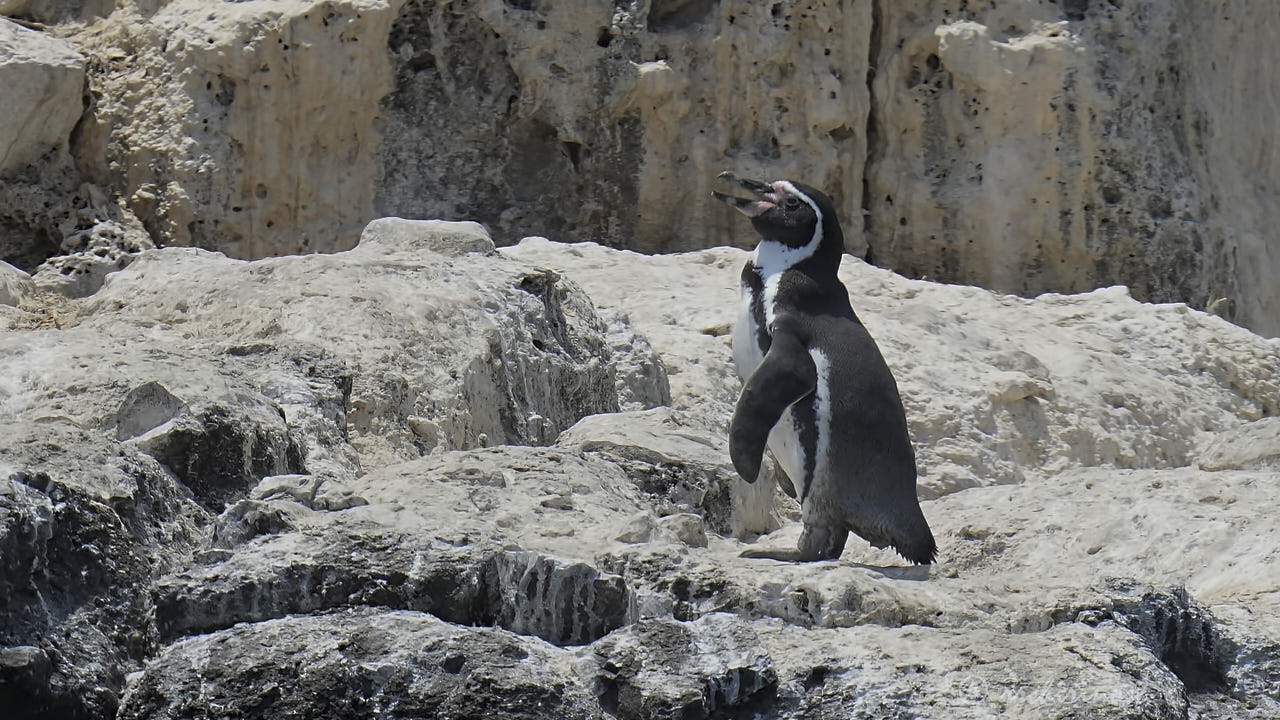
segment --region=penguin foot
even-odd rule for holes
[[[798,549],[780,548],[761,548],[748,550],[739,553],[739,557],[757,559],[769,559],[787,562],[809,562],[831,558],[806,557]]]

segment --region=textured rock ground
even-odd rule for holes
[[[87,295],[104,265],[128,262],[146,237],[156,245],[195,245],[243,258],[352,248],[364,224],[380,215],[480,220],[503,246],[533,232],[560,240],[591,240],[652,253],[740,243],[730,211],[709,204],[708,187],[721,169],[804,179],[836,197],[851,252],[905,274],[1032,296],[1124,284],[1142,301],[1183,301],[1272,336],[1280,332],[1279,261],[1270,229],[1277,224],[1276,79],[1269,71],[1280,25],[1267,3],[1137,0],[1132,2],[936,0],[926,2],[683,0],[537,2],[533,0],[363,0],[209,3],[196,0],[9,2],[0,10],[45,32],[3,23],[5,36],[57,50],[23,78],[8,112],[49,122],[3,124],[24,130],[9,155],[29,157],[28,164],[0,163],[0,231],[21,246],[0,258],[32,272],[46,258],[75,254],[45,273],[70,294]],[[22,66],[27,51],[0,43],[0,68]]]
[[[898,377],[920,460],[923,508],[940,542],[939,564],[916,568],[854,540],[839,561],[800,565],[738,557],[748,547],[795,544],[798,508],[765,481],[749,487],[733,478],[723,428],[737,391],[726,336],[742,252],[725,248],[663,257],[534,239],[497,251],[475,224],[374,222],[352,252],[245,262],[194,249],[151,250],[81,301],[37,292],[1,309],[0,574],[6,606],[0,631],[0,694],[28,717],[371,717],[388,715],[621,718],[986,717],[1267,718],[1280,713],[1280,533],[1276,467],[1280,345],[1185,306],[1140,304],[1118,289],[1028,300],[898,277],[847,257],[841,274]]]

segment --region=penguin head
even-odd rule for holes
[[[811,252],[818,252],[819,246],[833,248],[837,254],[843,250],[843,238],[832,201],[823,193],[809,186],[794,181],[780,180],[769,183],[751,179],[739,178],[731,172],[723,172],[719,177],[734,183],[754,195],[754,199],[747,199],[713,191],[713,196],[738,210],[750,218],[754,227],[763,240],[778,243],[785,247],[797,249],[812,246]]]

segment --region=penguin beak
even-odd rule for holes
[[[718,179],[728,181],[735,184],[756,196],[756,199],[746,199],[719,192],[713,190],[713,197],[733,207],[749,217],[754,218],[775,207],[779,201],[779,197],[772,186],[761,181],[737,177],[734,173],[726,171],[719,174]]]

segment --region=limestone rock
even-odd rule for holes
[[[0,18],[0,84],[7,88],[6,101],[0,109],[0,175],[12,174],[35,162],[46,152],[67,153],[70,133],[83,112],[82,93],[85,81],[84,59],[74,47],[66,42]]]
[[[1257,139],[1275,132],[1260,119],[1276,112],[1276,98],[1246,88],[1271,82],[1256,77],[1249,63],[1218,60],[1226,46],[1268,44],[1280,29],[1280,20],[1260,6],[1222,12],[1216,5],[1152,2],[970,3],[963,0],[934,0],[921,4],[884,4],[877,13],[872,58],[870,148],[865,189],[869,258],[908,275],[1031,295],[1047,291],[1076,292],[1125,283],[1139,299],[1154,302],[1182,301],[1202,309],[1216,303],[1223,314],[1266,335],[1280,334],[1280,296],[1272,279],[1280,268],[1265,236],[1277,219],[1275,208],[1259,201],[1255,189],[1280,181],[1280,162],[1257,152]]]
[[[34,282],[28,274],[4,262],[0,262],[0,305],[18,306],[26,299],[33,295],[36,289]]]
[[[635,719],[662,717],[678,717],[696,720],[717,716],[751,702],[753,696],[771,689],[778,681],[772,662],[749,623],[731,615],[715,613],[690,623],[658,620],[639,622],[596,643],[591,647],[592,659],[598,664],[597,681],[604,689],[602,706],[620,718]]]
[[[63,240],[60,246],[61,253],[48,259],[37,268],[34,276],[36,284],[42,289],[75,298],[90,296],[99,289],[109,274],[127,267],[141,252],[156,247],[136,218],[126,211],[108,209],[104,219],[97,213],[90,213],[86,222],[92,224],[88,229],[77,230]]]
[[[661,516],[693,515],[700,518],[707,528],[722,534],[742,537],[776,530],[780,524],[780,511],[773,509],[772,502],[784,502],[767,477],[755,484],[747,484],[737,477],[728,455],[726,437],[718,437],[688,414],[663,407],[647,411],[588,416],[561,434],[557,445],[584,451],[605,458],[623,469]],[[653,527],[653,519],[647,519],[648,527]]]
[[[1280,412],[1280,345],[1182,305],[1143,305],[1132,300],[1122,287],[1073,296],[1046,295],[1031,301],[974,288],[944,286],[906,279],[847,256],[839,276],[850,290],[853,306],[876,340],[899,384],[917,453],[922,496],[931,497],[972,486],[1018,482],[1075,467],[1162,468],[1185,466],[1193,460],[1196,445],[1208,436]],[[717,437],[723,437],[740,385],[732,366],[725,329],[735,320],[739,269],[747,254],[727,248],[663,257],[640,257],[589,244],[564,247],[535,238],[499,252],[507,256],[546,265],[575,280],[606,309],[624,304],[637,329],[648,337],[668,365],[674,405]]]
[[[88,56],[94,101],[75,143],[82,171],[125,203],[159,242],[219,249],[239,258],[351,248],[365,222],[378,215],[478,219],[505,245],[526,233],[668,251],[753,242],[728,209],[710,203],[708,191],[719,169],[800,178],[829,191],[837,200],[850,251],[907,274],[1031,295],[1125,284],[1142,300],[1188,302],[1270,335],[1280,333],[1275,254],[1267,249],[1276,210],[1259,189],[1277,185],[1280,165],[1258,147],[1274,136],[1274,101],[1251,59],[1221,59],[1239,45],[1269,49],[1278,22],[1265,6],[1221,13],[1215,4],[1142,1],[1127,3],[931,0],[922,4],[663,1],[607,5],[581,0],[553,4],[488,0],[443,5],[429,0],[290,0],[281,4],[227,3],[210,12],[200,0],[119,2],[62,0],[13,4],[13,12],[32,19],[81,21],[59,29]]]
[[[153,459],[64,421],[2,422],[0,428],[0,675],[8,711],[24,717],[113,717],[128,668],[156,651],[159,638],[152,612],[150,582],[154,577],[184,564],[203,538],[207,515],[186,497],[178,484]]]
[[[1207,440],[1199,465],[1202,469],[1213,471],[1230,469],[1249,470],[1280,470],[1280,417],[1263,417],[1251,423],[1217,433]]]
[[[213,8],[201,0],[179,0],[163,3],[127,2],[109,16],[79,32],[75,40],[98,60],[90,82],[96,93],[93,113],[81,130],[82,166],[104,181],[152,233],[167,245],[190,245],[219,250],[240,258],[307,252],[331,252],[353,248],[365,224],[375,218],[373,196],[379,103],[392,86],[386,46],[396,4],[380,0],[289,0],[283,3],[222,3]]]
[[[293,617],[246,625],[177,642],[149,664],[127,694],[119,718],[131,720],[180,718],[214,705],[227,718],[304,717],[320,720],[379,716],[388,713],[455,719],[497,717],[533,720],[548,717],[588,720],[604,718],[589,689],[575,677],[571,666],[556,648],[499,630],[460,627],[421,612],[356,609],[309,617]],[[296,683],[300,670],[309,677],[305,690]]]
[[[322,390],[338,405],[307,421],[314,433],[335,421],[349,433],[364,462],[383,463],[392,458],[408,459],[434,447],[445,449],[477,445],[482,434],[497,441],[552,443],[559,431],[583,415],[617,409],[613,358],[602,337],[604,327],[577,287],[537,268],[484,256],[449,257],[427,249],[437,236],[470,248],[480,236],[474,224],[395,224],[373,223],[360,247],[337,256],[315,255],[245,263],[198,250],[170,249],[147,252],[125,272],[114,274],[85,307],[81,327],[154,333],[207,349],[200,337],[217,337],[218,351],[266,381],[254,383],[284,409],[287,423],[316,405],[310,396]],[[409,425],[409,416],[436,424],[439,435],[425,439]],[[333,464],[349,464],[336,448],[325,455]],[[316,376],[299,384],[299,363]],[[327,444],[345,445],[346,438],[330,437]],[[299,471],[295,468],[272,468],[270,474]]]
[[[370,241],[346,253],[245,262],[193,249],[150,250],[83,301],[40,294],[21,309],[2,305],[0,462],[0,478],[0,597],[8,599],[0,641],[0,677],[22,693],[18,711],[37,717],[380,716],[396,712],[445,717],[988,717],[1271,718],[1280,714],[1279,498],[1268,442],[1280,405],[1278,343],[1179,305],[1142,305],[1119,289],[1030,300],[901,278],[848,258],[841,276],[899,380],[922,470],[923,509],[940,544],[937,565],[904,567],[894,554],[852,539],[839,561],[799,564],[740,557],[748,549],[796,544],[795,505],[764,477],[751,487],[735,479],[723,443],[737,388],[727,340],[743,253],[727,248],[652,259],[596,246],[531,241],[489,254],[476,226],[387,222],[370,229]],[[673,406],[621,412],[617,367],[638,367],[627,335],[647,338],[668,373]],[[660,397],[659,375],[633,372],[632,397]],[[61,327],[22,324],[43,311]]]

